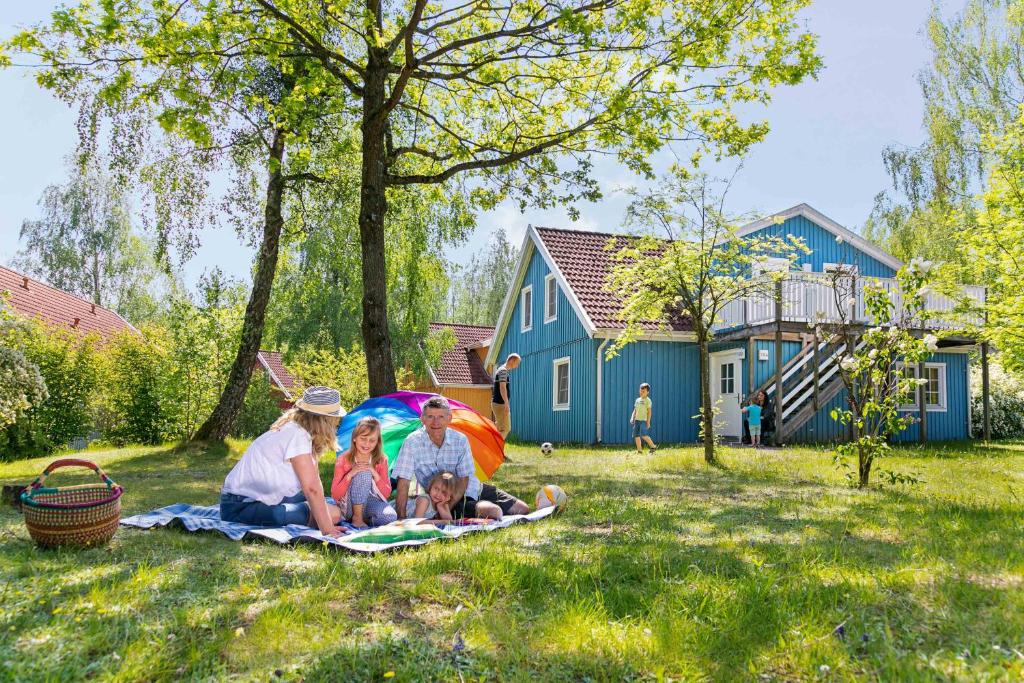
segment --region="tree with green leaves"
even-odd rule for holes
[[[508,241],[504,228],[499,228],[492,236],[488,244],[472,255],[468,264],[462,267],[455,265],[451,266],[449,304],[445,319],[452,322],[476,325],[495,325],[505,296],[511,286],[517,261],[517,249]]]
[[[160,110],[160,122],[217,147],[213,130],[194,114],[195,104],[212,101],[194,86],[210,75],[251,81],[251,70],[241,66],[262,61],[281,73],[301,73],[300,83],[285,100],[272,102],[270,117],[293,143],[296,116],[312,98],[326,100],[309,126],[336,112],[360,132],[357,159],[331,157],[335,162],[301,176],[329,181],[338,164],[357,163],[360,170],[359,220],[363,291],[361,327],[372,395],[388,393],[396,388],[386,291],[386,247],[389,189],[444,184],[448,193],[462,192],[483,209],[508,196],[544,207],[600,195],[591,173],[593,153],[610,153],[636,172],[651,173],[651,155],[672,140],[693,142],[696,157],[709,150],[717,155],[740,153],[767,133],[765,122],[742,124],[732,109],[737,103],[768,102],[773,86],[799,82],[820,68],[812,35],[799,31],[796,14],[809,0],[728,0],[718,1],[583,0],[579,2],[433,3],[424,0],[323,3],[319,0],[247,0],[227,6],[196,0],[173,3],[150,0],[60,10],[50,28],[22,33],[14,46],[39,55],[45,64],[57,66],[43,73],[43,84],[60,86],[67,71],[73,80],[101,65],[114,65],[112,83],[98,93],[102,99],[139,79],[135,64],[158,74],[169,68],[189,76],[151,94],[156,103],[173,95],[179,101]],[[125,106],[136,107],[140,100],[114,97]],[[272,98],[256,95],[261,106]]]
[[[175,281],[162,272],[153,258],[151,243],[132,229],[127,193],[91,164],[84,166],[73,162],[68,165],[73,175],[67,183],[46,187],[39,202],[42,213],[40,219],[23,221],[20,236],[23,246],[12,262],[13,267],[43,280],[60,289],[83,296],[99,306],[110,308],[136,324],[156,316],[160,307],[160,290],[170,290]]]
[[[4,295],[0,295],[0,430],[8,427],[48,397],[46,385],[37,365],[28,360],[19,348],[20,342],[28,334],[25,325],[16,319],[6,308]]]
[[[775,297],[775,281],[783,272],[770,272],[754,277],[756,268],[769,256],[788,260],[791,265],[806,248],[798,237],[739,237],[734,224],[724,209],[725,191],[720,191],[704,175],[694,178],[678,167],[658,187],[646,193],[637,193],[627,210],[627,224],[641,230],[663,232],[666,238],[657,238],[649,233],[630,240],[613,239],[609,244],[616,261],[606,285],[621,303],[619,316],[627,324],[606,353],[611,358],[627,344],[640,338],[652,328],[671,329],[673,321],[691,329],[699,349],[701,412],[701,432],[706,463],[715,463],[714,407],[711,402],[710,349],[721,314],[728,305],[746,297]]]
[[[1001,359],[1008,367],[1024,370],[1024,314],[1019,297],[1021,225],[1020,175],[1021,105],[1024,101],[1024,3],[1020,0],[969,0],[962,11],[947,18],[937,2],[926,27],[933,58],[919,76],[925,107],[924,121],[925,143],[915,148],[891,147],[883,155],[893,181],[893,191],[878,197],[864,234],[906,261],[919,256],[942,263],[937,284],[953,293],[957,282],[978,282],[989,286],[984,310],[987,321],[980,332],[999,346]]]

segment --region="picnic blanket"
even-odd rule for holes
[[[302,525],[289,525],[282,527],[268,527],[229,522],[220,519],[219,506],[197,506],[186,504],[176,504],[122,519],[122,525],[144,529],[171,525],[180,527],[190,532],[205,531],[217,531],[235,541],[251,538],[264,538],[283,544],[302,542],[324,543],[362,553],[370,553],[399,547],[416,546],[439,540],[458,538],[468,533],[492,531],[510,526],[516,523],[538,521],[557,511],[554,507],[543,508],[525,515],[507,515],[500,521],[486,524],[465,520],[439,527],[416,524],[416,520],[402,520],[386,526],[360,531],[344,522],[340,526],[353,530],[352,534],[336,538],[323,535],[319,530]]]

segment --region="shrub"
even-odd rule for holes
[[[308,352],[288,365],[300,384],[298,392],[307,387],[321,385],[337,389],[341,395],[341,404],[348,411],[366,399],[368,392],[368,379],[365,357],[361,348],[354,343],[350,349],[340,348],[336,351],[316,350]]]
[[[30,362],[21,351],[14,347],[26,332],[25,326],[7,313],[3,306],[4,302],[0,297],[0,429],[9,426],[25,415],[29,409],[43,401],[47,396],[46,386],[37,366]]]
[[[1011,438],[1024,436],[1024,380],[1017,376],[1006,371],[999,362],[997,355],[990,364],[990,425],[992,438]],[[974,364],[972,368],[970,381],[972,398],[971,413],[971,425],[972,433],[975,438],[981,438],[983,434],[983,402],[980,364]]]
[[[99,402],[105,409],[103,431],[106,438],[116,445],[132,443],[157,444],[172,438],[174,430],[169,418],[170,408],[167,387],[170,371],[166,346],[167,331],[157,326],[147,326],[141,335],[126,331],[112,339],[102,350],[103,377],[99,391],[102,395]]]
[[[242,410],[237,419],[232,432],[233,436],[244,438],[254,438],[265,432],[270,426],[281,414],[283,410],[279,407],[277,394],[264,372],[255,372],[248,387]]]
[[[1,448],[4,459],[39,456],[71,443],[75,438],[88,436],[93,429],[95,404],[93,390],[97,377],[97,357],[94,337],[83,338],[70,331],[53,328],[36,321],[25,321],[17,350],[38,369],[48,392],[47,397],[27,411],[23,417],[6,428]]]

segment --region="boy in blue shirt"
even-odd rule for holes
[[[750,404],[742,409],[742,412],[747,414],[749,430],[751,439],[751,443],[755,448],[759,448],[760,444],[762,406],[753,400]]]

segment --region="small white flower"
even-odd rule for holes
[[[926,378],[917,378],[919,379],[914,379],[914,383],[918,385],[919,386],[924,386],[928,384],[928,379]]]
[[[836,235],[835,240],[837,244],[842,244],[844,241],[843,237],[840,235]]]
[[[868,354],[868,356],[872,361],[876,358],[878,354],[878,350],[876,349],[871,349]]]
[[[850,371],[854,370],[857,366],[857,360],[852,357],[847,357],[842,360],[840,364],[843,370]]]
[[[850,296],[847,300],[846,302],[847,306],[852,308],[856,303],[856,298],[852,296]]]
[[[932,293],[933,290],[931,286],[925,285],[918,289],[917,295],[921,297],[925,297]]]
[[[882,332],[882,328],[880,326],[876,326],[867,330],[867,334],[878,334]]]
[[[923,341],[928,350],[933,352],[937,350],[938,346],[938,339],[936,335],[932,334],[927,334],[923,339]]]

